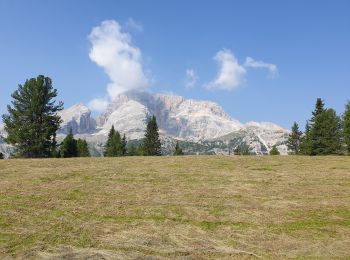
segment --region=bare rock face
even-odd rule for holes
[[[95,121],[91,116],[91,112],[88,107],[80,103],[80,104],[73,105],[72,107],[63,110],[58,113],[61,117],[63,121],[61,124],[61,127],[57,133],[66,134],[72,129],[73,134],[87,133],[91,133],[95,131],[96,127],[96,123]]]
[[[130,140],[138,140],[143,138],[148,118],[152,115],[156,116],[164,147],[169,149],[174,146],[177,140],[183,141],[188,153],[230,154],[234,147],[243,143],[249,146],[252,152],[256,154],[267,154],[274,144],[282,154],[287,154],[286,142],[289,131],[272,123],[263,123],[251,122],[243,124],[229,116],[219,105],[213,102],[188,99],[179,96],[136,91],[130,91],[119,95],[109,104],[105,112],[95,119],[91,117],[91,112],[88,107],[82,104],[77,104],[58,113],[63,121],[57,135],[59,142],[71,129],[78,138],[85,138],[97,153],[101,154],[110,129],[113,125],[117,131],[125,135]],[[9,148],[0,137],[0,151],[4,151],[8,154]],[[0,124],[0,133],[6,134]]]
[[[129,116],[128,125],[138,125],[140,120],[141,115],[140,111],[142,110],[144,115],[143,122],[147,122],[147,117],[151,115],[155,115],[161,132],[174,138],[197,141],[204,139],[208,139],[218,137],[240,129],[242,128],[242,124],[236,120],[233,119],[224,112],[222,108],[215,103],[209,101],[187,100],[179,96],[159,94],[152,94],[145,92],[128,92],[120,95],[109,105],[106,112],[98,118],[99,126],[106,130],[106,127],[110,128],[111,124],[115,121],[115,128],[122,131],[126,129],[124,124],[118,126],[116,111],[120,111],[121,107],[128,103],[128,112],[139,115],[134,117]],[[128,132],[125,134],[133,134]],[[132,127],[127,128],[132,129]]]
[[[0,151],[5,157],[6,158],[10,156],[10,155],[14,150],[12,146],[7,144],[6,144],[4,139],[7,135],[7,134],[4,128],[4,124],[0,123]]]

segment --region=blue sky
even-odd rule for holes
[[[51,77],[59,93],[59,100],[64,101],[66,107],[81,102],[92,105],[91,100],[106,101],[121,90],[142,87],[154,92],[174,93],[189,98],[213,100],[218,103],[233,117],[243,122],[252,121],[271,121],[288,128],[295,120],[302,125],[310,115],[317,97],[325,99],[327,105],[342,113],[346,102],[350,97],[350,1],[155,1],[33,1],[0,0],[0,114],[4,114],[12,92],[27,79],[42,74]],[[121,54],[109,55],[108,51],[122,50]],[[124,76],[132,74],[136,77]]]

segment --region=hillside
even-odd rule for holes
[[[350,186],[350,157],[254,157],[186,156],[182,157],[145,157],[26,160],[0,160],[0,258],[15,257],[27,259],[71,258],[108,259],[167,259],[171,258],[188,259],[245,259],[249,258],[278,259],[288,258],[311,259],[350,258],[350,206],[349,202]]]

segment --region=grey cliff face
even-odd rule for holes
[[[219,105],[213,102],[188,99],[179,96],[162,94],[154,94],[147,92],[130,91],[119,95],[109,104],[105,112],[100,115],[95,119],[91,116],[91,112],[88,107],[82,104],[77,104],[58,113],[63,121],[57,135],[59,142],[71,129],[78,138],[83,138],[87,140],[94,154],[101,155],[109,131],[112,125],[122,134],[126,134],[129,140],[139,140],[143,138],[148,118],[152,115],[156,116],[162,140],[164,154],[171,154],[177,140],[181,142],[185,152],[192,154],[232,154],[236,147],[243,144],[248,145],[254,154],[267,154],[274,144],[282,154],[287,154],[286,142],[289,131],[271,123],[263,123],[251,122],[243,124],[229,116]],[[0,150],[8,154],[10,149],[0,137]],[[0,124],[0,133],[6,134]]]

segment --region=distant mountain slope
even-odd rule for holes
[[[105,112],[95,118],[91,117],[91,112],[88,107],[82,104],[77,104],[64,110],[59,113],[63,121],[61,128],[58,132],[58,139],[62,140],[71,127],[74,134],[87,140],[94,154],[101,155],[108,133],[112,125],[120,132],[126,135],[129,140],[138,140],[143,138],[147,120],[151,115],[155,115],[159,126],[163,145],[164,154],[170,154],[177,140],[180,140],[185,152],[193,154],[231,154],[238,145],[247,144],[255,154],[267,154],[273,145],[277,145],[282,154],[287,154],[286,140],[289,131],[273,123],[263,123],[251,122],[244,124],[226,114],[222,108],[214,102],[189,99],[185,99],[179,96],[162,94],[154,94],[147,92],[130,91],[119,95],[109,104]]]

